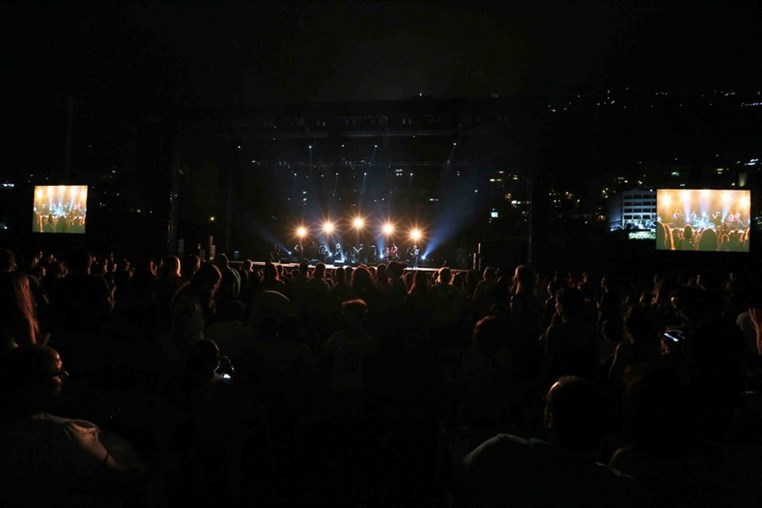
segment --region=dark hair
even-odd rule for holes
[[[546,397],[546,407],[545,411],[546,425],[551,434],[551,439],[566,448],[576,451],[586,451],[594,449],[602,438],[605,428],[605,412],[604,399],[600,390],[590,381],[574,376],[562,376],[550,389]]]
[[[507,330],[505,322],[503,318],[491,315],[489,315],[476,323],[473,332],[473,343],[476,348],[491,356],[497,353],[506,342],[506,335]]]
[[[563,307],[563,312],[569,315],[578,315],[582,309],[583,305],[583,301],[582,292],[576,288],[567,287],[558,290],[555,295],[558,302]]]
[[[84,248],[78,247],[67,250],[63,255],[62,258],[69,271],[84,272],[90,269],[92,262],[92,257],[89,251]]]
[[[536,283],[536,274],[534,270],[531,266],[526,264],[522,264],[517,267],[515,275],[518,282],[525,286],[529,288],[533,288]]]
[[[23,390],[28,383],[44,379],[50,376],[50,364],[58,353],[52,348],[37,344],[28,344],[11,349],[4,357],[0,366],[0,386],[3,392],[11,393]]]
[[[2,248],[4,249],[0,249],[0,272],[14,270],[16,267],[15,255],[12,251]]]
[[[367,315],[368,307],[365,301],[361,299],[353,299],[345,301],[341,304],[343,317],[344,316],[345,320],[350,321],[355,323],[359,323],[363,321]]]

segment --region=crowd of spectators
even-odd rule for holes
[[[508,270],[488,267],[482,271],[416,270],[394,261],[376,266],[338,267],[244,263],[232,265],[222,253],[209,262],[194,256],[124,260],[72,249],[60,255],[0,250],[0,455],[2,462],[1,506],[647,506],[749,506],[758,502],[756,476],[762,465],[762,302],[756,280],[731,273],[673,273],[628,279],[620,273],[539,274],[527,263]]]

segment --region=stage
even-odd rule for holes
[[[440,268],[427,266],[411,267],[403,264],[405,267],[405,271],[415,271],[438,272]],[[335,264],[325,263],[326,269],[331,270],[337,268],[343,268],[348,266],[353,268],[364,265],[353,263],[354,264]],[[282,266],[289,270],[300,267],[300,263],[294,262],[273,262],[274,265]],[[253,264],[256,267],[262,267],[267,263],[260,261],[254,261]],[[240,266],[241,262],[231,261],[230,264],[237,267]],[[453,273],[463,272],[468,270],[456,269],[451,269]],[[313,270],[317,263],[310,262],[309,268]],[[377,263],[373,265],[365,265],[363,266],[373,267],[380,263]]]

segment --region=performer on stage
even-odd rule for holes
[[[391,260],[399,260],[399,253],[398,248],[395,243],[392,243],[392,244],[389,250],[389,254],[388,258]]]
[[[337,243],[335,247],[334,258],[334,260],[339,260],[343,262],[344,260],[344,253],[340,243]]]
[[[358,263],[363,263],[363,261],[365,253],[365,248],[363,242],[358,245],[353,247],[353,262]]]
[[[330,252],[326,243],[325,242],[321,242],[318,249],[318,259],[323,262],[325,262],[328,257],[330,256]]]
[[[300,260],[304,257],[304,248],[303,244],[300,242],[294,246],[294,253],[297,259]]]
[[[420,248],[416,245],[418,244],[414,244],[412,248],[410,250],[410,258],[413,268],[417,268],[420,254]]]

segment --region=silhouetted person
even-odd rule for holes
[[[221,277],[219,270],[212,263],[204,263],[194,276],[192,281],[180,289],[172,307],[171,329],[170,333],[172,343],[179,352],[187,355],[195,342],[204,339],[205,326],[210,323],[214,314],[215,304],[215,297]]]
[[[50,297],[51,309],[55,330],[76,330],[97,331],[110,315],[113,309],[112,294],[107,282],[102,278],[89,274],[93,259],[89,252],[84,249],[78,248],[66,252],[63,257],[67,270],[66,277],[59,279],[48,289]]]
[[[219,254],[214,257],[214,264],[219,270],[222,276],[219,288],[217,294],[217,299],[222,302],[230,301],[237,298],[240,292],[241,286],[241,279],[240,275],[237,271],[230,267],[228,259],[225,254]]]
[[[629,479],[620,478],[614,471],[597,463],[597,448],[605,429],[603,396],[592,383],[572,376],[565,376],[554,383],[546,397],[544,422],[548,435],[548,442],[533,438],[528,439],[508,434],[499,434],[483,443],[464,458],[467,486],[470,492],[467,506],[489,507],[494,506],[638,506],[637,485]]]
[[[565,288],[558,291],[556,295],[556,309],[561,322],[552,325],[548,328],[545,338],[545,350],[542,369],[543,386],[548,386],[553,380],[565,375],[575,375],[589,380],[593,379],[598,362],[595,326],[587,322],[584,318],[584,302],[580,291],[575,288]]]
[[[0,504],[16,506],[80,506],[89,499],[87,506],[100,505],[127,497],[137,485],[138,476],[142,469],[130,447],[123,443],[105,444],[101,430],[92,422],[61,417],[51,414],[60,404],[61,391],[68,376],[57,350],[39,345],[20,346],[9,352],[3,360],[0,372],[0,386],[2,410],[0,414],[0,473],[3,479],[3,487],[0,491]]]

